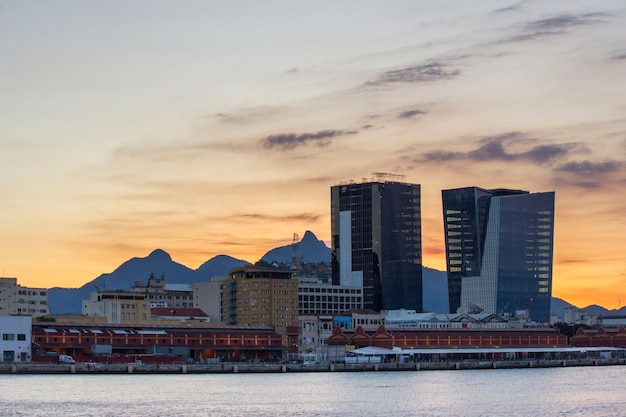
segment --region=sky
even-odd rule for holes
[[[368,181],[375,171],[403,175],[406,182],[421,184],[423,265],[445,271],[441,190],[469,186],[556,192],[553,295],[581,307],[594,303],[613,309],[626,305],[626,3],[622,1],[314,1],[66,1],[0,0],[0,276],[16,277],[20,285],[35,287],[79,287],[133,257],[144,257],[158,247],[168,252],[174,260],[193,269],[220,253],[255,263],[271,248],[289,244],[308,229],[325,242],[330,240],[330,187],[344,181]]]

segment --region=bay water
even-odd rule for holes
[[[83,416],[103,417],[114,416],[169,417],[192,416],[431,416],[569,416],[626,416],[626,366],[597,367],[439,371],[299,373],[265,374],[191,374],[169,375],[150,374],[106,375],[0,375],[0,416],[58,417]]]

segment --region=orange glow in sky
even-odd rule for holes
[[[330,241],[330,187],[340,181],[368,179],[372,172],[394,172],[422,186],[424,266],[445,270],[440,190],[468,186],[556,192],[555,241],[553,295],[581,307],[596,303],[614,309],[626,302],[626,92],[625,5],[622,1],[588,2],[449,1],[231,2],[108,1],[104,2],[40,1],[4,1],[0,10],[0,235],[0,273],[30,287],[79,287],[133,257],[144,257],[158,247],[192,269],[222,253],[254,262],[272,248],[291,243],[293,234],[311,230],[320,239]]]

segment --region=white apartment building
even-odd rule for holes
[[[43,288],[31,288],[22,286],[17,283],[17,278],[0,278],[0,315],[19,315],[42,316],[49,314],[49,310],[47,298],[47,289]]]

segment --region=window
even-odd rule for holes
[[[15,340],[15,336],[16,335],[12,334],[3,333],[2,338],[2,340],[9,341]]]
[[[25,341],[26,339],[26,335],[24,334],[18,334],[17,336],[17,340],[20,341]]]

